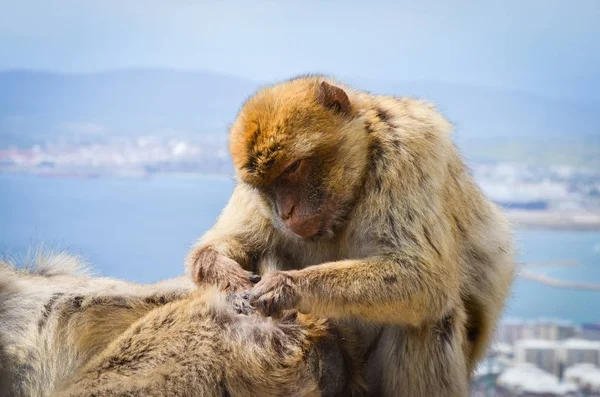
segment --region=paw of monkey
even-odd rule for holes
[[[293,278],[285,272],[277,271],[266,274],[263,276],[261,281],[254,287],[250,293],[250,303],[262,314],[266,316],[280,317],[283,311],[295,308],[299,301],[299,297],[294,286]]]
[[[192,270],[192,275],[195,283],[199,285],[217,285],[219,289],[226,292],[235,293],[251,290],[260,279],[260,276],[255,275],[245,270],[235,261],[225,256],[210,248],[200,250],[195,259]]]

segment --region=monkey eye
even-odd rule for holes
[[[298,160],[296,161],[286,168],[284,172],[287,173],[291,173],[297,170],[299,167],[302,161],[303,160]]]

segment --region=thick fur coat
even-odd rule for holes
[[[0,397],[147,396],[326,396],[349,395],[360,390],[360,383],[348,348],[353,337],[330,327],[326,321],[292,313],[278,321],[256,315],[242,297],[220,293],[214,288],[197,289],[187,278],[180,278],[151,285],[142,285],[89,275],[77,259],[64,254],[50,256],[38,256],[33,266],[22,270],[3,262],[0,268]]]

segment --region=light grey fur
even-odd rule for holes
[[[61,309],[76,296],[88,301],[97,297],[117,297],[132,298],[176,293],[182,296],[195,288],[186,276],[149,285],[142,285],[104,277],[92,277],[84,263],[78,258],[64,253],[50,254],[36,253],[32,260],[19,267],[9,261],[0,262],[0,397],[43,397],[53,390],[56,384],[70,375],[88,359],[77,354],[71,346],[60,342],[56,336],[59,319],[69,313]]]

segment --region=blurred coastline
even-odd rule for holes
[[[35,145],[23,148],[12,146],[0,149],[0,173],[34,175],[49,178],[75,178],[92,179],[105,177],[134,178],[150,178],[154,176],[181,177],[195,177],[211,174],[231,177],[233,172],[227,148],[227,133],[202,134],[191,140],[150,137],[116,140],[106,143],[56,144]],[[593,168],[569,165],[535,165],[516,162],[488,160],[468,163],[470,168],[481,188],[494,202],[503,207],[509,220],[515,227],[584,230],[600,230],[600,171]]]
[[[506,209],[505,213],[510,222],[516,227],[523,228],[542,228],[555,229],[578,230],[600,230],[600,210],[567,210],[563,211],[553,210],[516,210]]]

